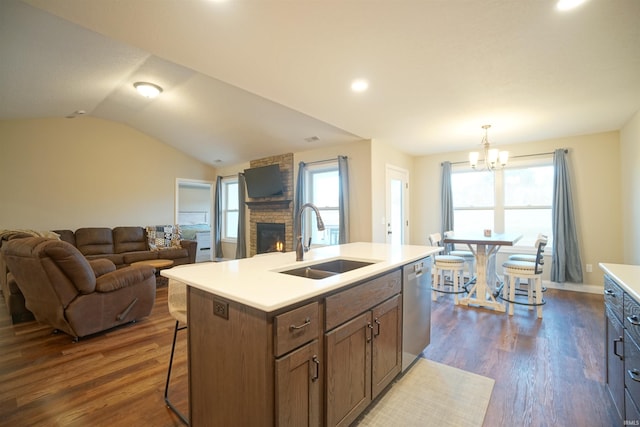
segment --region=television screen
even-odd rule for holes
[[[278,164],[268,165],[268,166],[245,169],[244,173],[248,196],[251,198],[267,197],[281,195],[283,192],[283,184],[279,166]]]

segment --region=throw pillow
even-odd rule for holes
[[[146,227],[149,247],[152,251],[175,248],[180,246],[180,236],[179,227],[172,225],[160,225],[156,226],[150,226]]]

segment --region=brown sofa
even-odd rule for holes
[[[132,262],[157,259],[171,259],[175,265],[194,263],[197,249],[197,242],[193,240],[180,240],[179,246],[160,250],[151,250],[145,227],[128,226],[112,228],[98,227],[80,228],[74,232],[70,230],[54,230],[60,239],[76,247],[88,260],[103,259],[108,259],[119,269],[129,266]],[[13,274],[9,270],[0,253],[0,287],[14,324],[34,319],[30,311],[25,307],[25,301]],[[0,249],[9,240],[34,236],[50,236],[50,234],[26,231],[18,231],[3,234],[0,238]]]
[[[146,265],[129,266],[119,269],[107,258],[87,260],[75,246],[63,241],[40,237],[30,237],[9,240],[2,248],[2,254],[8,267],[16,279],[25,298],[27,307],[38,321],[50,325],[57,330],[63,331],[76,339],[115,327],[149,315],[155,301],[156,280],[153,267]]]

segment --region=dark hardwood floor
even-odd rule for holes
[[[164,402],[164,388],[175,322],[169,314],[167,304],[167,287],[158,287],[156,303],[150,316],[137,322],[72,343],[71,338],[64,334],[53,335],[50,327],[33,322],[12,325],[3,300],[0,307],[0,426],[179,426],[183,425],[175,414],[167,408]],[[187,413],[186,332],[179,332],[169,397],[178,408]]]
[[[484,424],[488,426],[614,426],[613,409],[604,386],[604,325],[603,296],[552,290],[546,292],[548,302],[544,309],[544,320],[539,320],[524,307],[517,307],[514,317],[482,309],[452,306],[452,300],[443,299],[433,304],[432,342],[424,354],[428,359],[493,378],[496,382]],[[51,328],[32,322],[12,326],[4,303],[0,303],[0,426],[179,426],[181,421],[164,405],[163,394],[174,323],[167,310],[167,286],[158,288],[156,304],[151,316],[136,323],[74,343],[65,334],[51,335]],[[170,395],[180,409],[187,410],[186,349],[186,333],[180,333]]]
[[[516,306],[513,316],[474,307],[454,306],[451,299],[442,298],[432,304],[432,342],[423,354],[426,358],[494,379],[495,384],[483,426],[532,426],[539,427],[564,426],[599,427],[619,425],[614,418],[615,411],[605,386],[604,313],[603,295],[599,295],[549,289],[545,294],[546,304],[543,308],[543,319],[537,319],[534,311],[530,311],[524,306]]]

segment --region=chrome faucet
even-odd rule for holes
[[[296,231],[297,235],[296,256],[296,261],[302,261],[304,256],[304,252],[308,251],[311,243],[311,239],[309,239],[309,245],[305,246],[303,243],[301,220],[302,220],[302,214],[305,208],[310,208],[314,210],[316,214],[317,228],[319,231],[323,231],[325,227],[319,211],[317,207],[311,203],[303,204],[297,213],[296,218]]]

